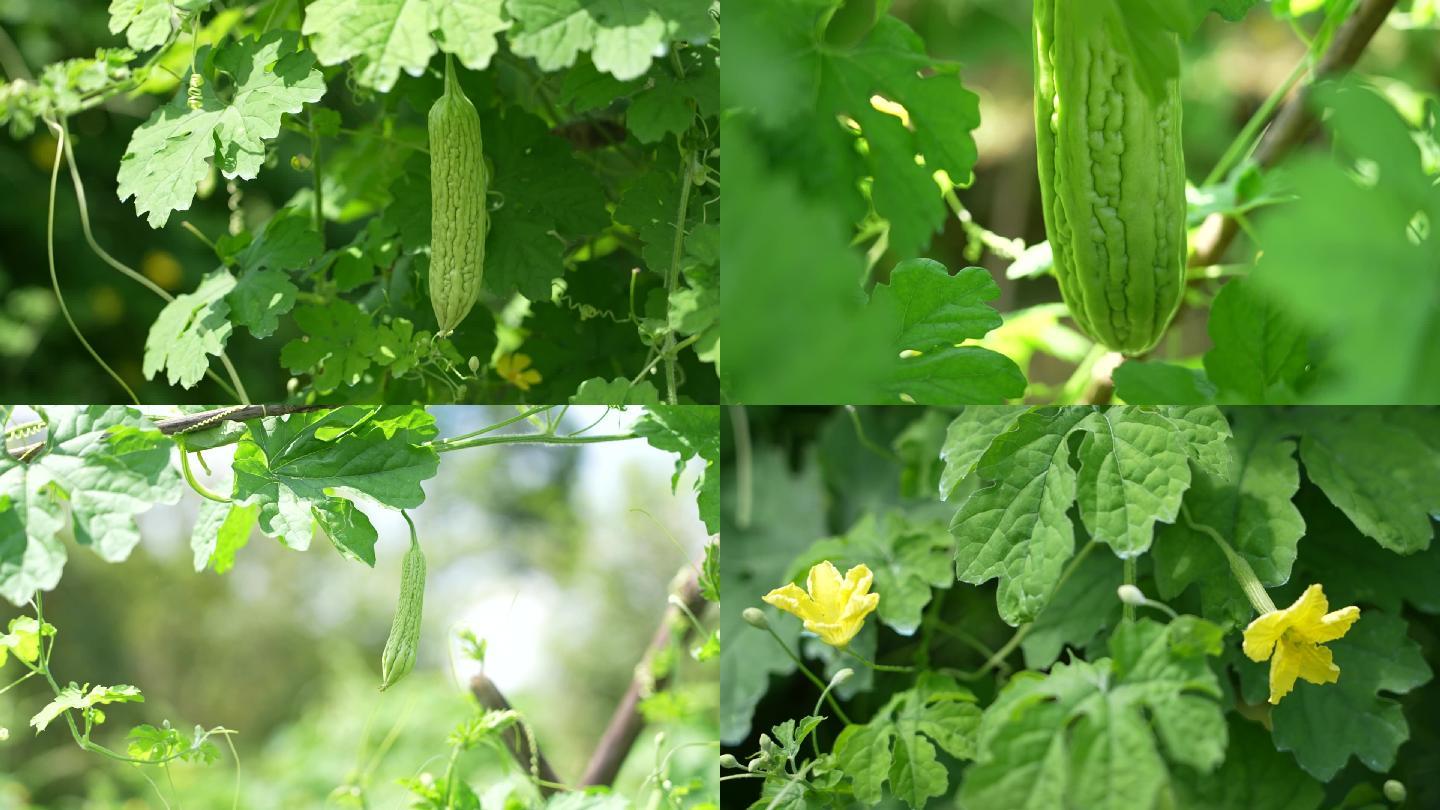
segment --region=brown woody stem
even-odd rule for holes
[[[1254,159],[1261,168],[1272,167],[1309,136],[1315,124],[1310,102],[1314,84],[1320,80],[1343,73],[1354,65],[1387,17],[1397,4],[1397,0],[1362,0],[1359,9],[1340,29],[1316,67],[1314,81],[1302,87],[1278,113],[1256,149]],[[1191,266],[1203,266],[1217,264],[1237,234],[1240,226],[1234,218],[1214,215],[1201,226]]]

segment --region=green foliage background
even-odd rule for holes
[[[70,112],[69,131],[99,246],[180,299],[151,333],[164,302],[92,254],[82,237],[73,188],[62,170],[55,213],[58,281],[79,327],[142,402],[229,401],[234,396],[201,375],[207,368],[227,380],[217,355],[225,347],[251,400],[557,402],[653,401],[665,395],[692,402],[718,401],[718,5],[673,1],[632,9],[504,0],[446,4],[379,2],[354,11],[347,3],[268,0],[245,4],[174,0],[106,5],[72,0],[7,0],[0,4],[0,67],[7,80],[35,77],[0,94],[0,114],[13,136],[0,142],[0,175],[10,196],[0,218],[0,383],[15,401],[110,402],[124,397],[70,334],[53,297],[45,252],[48,185],[56,139],[34,114],[55,107]],[[425,113],[440,91],[444,51],[456,55],[463,87],[481,111],[490,181],[491,226],[482,301],[450,344],[430,349],[435,324],[428,297],[429,191]],[[524,354],[541,377],[526,390],[500,374],[502,356]],[[99,101],[82,93],[118,83],[139,89]],[[98,49],[127,45],[140,55],[112,54],[92,63]],[[201,79],[195,100],[186,96],[192,60]],[[395,34],[388,44],[372,35],[388,28]],[[325,223],[316,234],[317,192]]]
[[[1440,455],[1435,409],[1357,408],[1108,409],[1101,422],[1087,409],[852,409],[732,407],[723,447],[726,479],[721,734],[725,750],[743,762],[765,747],[761,734],[795,758],[785,776],[760,781],[731,768],[722,807],[768,805],[799,766],[819,763],[777,807],[1151,807],[1244,810],[1379,807],[1382,782],[1401,780],[1415,808],[1440,802],[1433,761],[1440,744],[1432,722],[1440,695],[1433,673],[1440,662],[1440,547],[1435,541]],[[1312,583],[1322,583],[1332,606],[1359,605],[1362,619],[1334,648],[1340,681],[1320,688],[1303,683],[1277,707],[1265,707],[1267,668],[1240,654],[1239,633],[1254,615],[1215,544],[1182,519],[1180,506],[1231,541],[1282,607]],[[762,605],[761,596],[822,560],[870,566],[881,603],[853,644],[868,661],[927,669],[923,674],[877,672],[801,633],[799,620]],[[769,635],[740,618],[749,606],[764,609],[773,630],[824,679],[845,666],[856,673],[833,691],[852,722],[847,726]],[[1183,615],[1140,608],[1129,623],[1115,592],[1126,576],[1121,550],[1136,554],[1132,582]],[[813,743],[799,733],[808,714],[820,716]],[[996,672],[980,668],[996,650],[1003,650]]]

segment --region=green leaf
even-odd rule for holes
[[[612,407],[622,407],[626,405],[660,405],[659,393],[653,384],[647,380],[634,385],[626,378],[617,378],[607,381],[599,376],[583,382],[570,400],[571,404],[605,405]]]
[[[258,515],[258,507],[206,500],[201,505],[199,515],[192,531],[191,544],[195,571],[199,572],[210,566],[220,575],[233,568],[236,553],[247,544]]]
[[[671,487],[677,487],[689,460],[698,456],[706,463],[694,485],[701,518],[710,532],[715,533],[719,528],[719,407],[653,405],[646,408],[646,414],[633,426],[633,431],[658,449],[678,454]]]
[[[28,463],[18,462],[7,454],[0,455],[0,594],[17,605],[26,603],[37,590],[50,590],[59,582],[67,554],[58,536],[69,524],[77,543],[92,547],[103,559],[113,562],[125,559],[141,539],[133,517],[156,505],[175,503],[180,493],[179,473],[171,464],[172,442],[147,424],[138,411],[118,406],[53,406],[43,412],[49,427],[44,448]]]
[[[1207,377],[1221,390],[1221,400],[1252,404],[1295,402],[1295,385],[1308,366],[1308,339],[1290,315],[1261,290],[1255,289],[1246,279],[1235,279],[1223,287],[1213,303],[1208,326],[1214,346],[1206,355],[1204,360]]]
[[[1069,463],[1068,435],[1090,414],[1082,409],[1032,411],[1020,417],[1009,431],[996,438],[977,465],[976,472],[987,484],[970,494],[960,505],[950,526],[957,540],[956,568],[958,580],[977,585],[998,577],[997,602],[1001,618],[1012,626],[1035,618],[1044,606],[1074,548],[1074,528],[1067,513],[1076,496],[1076,473]]]
[[[967,772],[959,794],[960,804],[972,810],[1072,807],[1094,810],[1124,810],[1154,806],[1172,779],[1165,759],[1208,773],[1220,764],[1225,752],[1226,724],[1217,700],[1222,692],[1205,656],[1219,652],[1219,628],[1188,616],[1163,626],[1147,619],[1121,625],[1111,639],[1112,658],[1056,664],[1048,675],[1026,672],[1013,677],[984,713],[980,729],[977,762]],[[1194,643],[1200,637],[1215,643]]]
[[[403,409],[386,406],[377,410],[352,406],[328,412],[297,414],[251,422],[250,435],[237,445],[234,460],[234,501],[259,507],[259,525],[265,533],[298,550],[309,547],[315,521],[340,534],[340,543],[357,555],[372,527],[335,502],[363,498],[393,509],[415,508],[425,501],[421,482],[435,475],[439,460],[433,448],[418,445],[436,435],[433,418],[426,414],[421,422],[396,428],[385,421]]]
[[[937,760],[936,746],[957,758],[968,759],[974,755],[975,735],[980,723],[981,712],[972,693],[951,678],[923,672],[914,688],[894,694],[886,705],[866,724],[847,726],[835,742],[836,763],[851,777],[856,800],[870,804],[878,803],[882,796],[883,783],[888,780],[893,794],[914,808],[924,807],[929,798],[945,794],[948,784],[947,769]]]
[[[1376,408],[1341,409],[1331,408],[1305,408],[1295,413],[1302,434],[1300,453],[1307,475],[1351,520],[1359,530],[1386,548],[1405,555],[1429,547],[1434,531],[1432,515],[1440,514],[1440,431],[1440,413],[1430,409]]]
[[[680,137],[690,128],[698,115],[719,112],[719,74],[715,50],[695,48],[679,52],[685,68],[683,78],[668,69],[652,70],[645,88],[633,96],[625,116],[626,127],[643,143],[658,143],[667,133]],[[613,94],[618,95],[618,88],[610,87]]]
[[[749,737],[754,709],[768,690],[772,675],[787,675],[795,670],[794,663],[769,634],[746,623],[741,616],[744,609],[752,606],[767,613],[771,626],[792,649],[799,639],[800,623],[762,604],[761,596],[782,584],[793,557],[825,532],[825,498],[820,468],[807,456],[793,471],[784,452],[762,445],[755,449],[749,493],[739,493],[733,463],[724,467],[727,480],[722,532],[726,549],[720,554],[720,570],[727,597],[721,603],[721,683],[720,738],[725,745],[736,745]],[[741,502],[748,503],[748,513],[740,513]]]
[[[1034,620],[1021,646],[1027,668],[1040,669],[1048,667],[1056,661],[1066,647],[1081,649],[1090,643],[1105,627],[1117,625],[1123,608],[1116,593],[1123,580],[1123,566],[1111,555],[1098,553],[1092,548],[1082,560],[1078,557],[1070,576],[1060,583],[1050,601]]]
[[[209,173],[208,157],[226,178],[255,179],[264,161],[267,141],[278,135],[283,114],[300,112],[305,104],[320,100],[326,88],[311,52],[298,50],[298,35],[293,31],[276,30],[258,39],[249,38],[227,44],[217,51],[204,47],[197,56],[197,64],[212,60],[216,70],[226,72],[235,82],[226,99],[217,94],[214,81],[205,81],[201,89],[201,108],[191,110],[183,88],[167,106],[156,110],[134,133],[120,163],[117,192],[121,202],[134,196],[137,214],[147,215],[151,228],[164,226],[171,212],[189,209],[199,184]]]
[[[1217,771],[1207,774],[1182,765],[1171,770],[1177,810],[1314,810],[1320,806],[1324,797],[1324,787],[1304,773],[1289,756],[1276,751],[1269,735],[1263,727],[1232,713],[1229,725],[1229,741],[1224,762]]]
[[[306,6],[302,32],[310,38],[317,57],[324,66],[354,60],[357,83],[383,93],[390,92],[401,70],[418,76],[429,63],[439,44],[442,49],[457,56],[471,70],[485,70],[497,49],[496,35],[511,25],[503,13],[501,0],[368,0],[360,5],[346,0],[317,0]]]
[[[1402,694],[1429,682],[1433,674],[1418,645],[1407,637],[1405,621],[1379,611],[1365,611],[1346,636],[1329,644],[1340,672],[1338,682],[1319,686],[1303,681],[1271,711],[1274,742],[1279,751],[1292,751],[1301,767],[1315,778],[1328,782],[1353,755],[1374,772],[1384,773],[1393,766],[1397,749],[1409,736],[1409,728],[1399,702],[1378,695],[1381,691]]]
[[[48,623],[42,623],[35,617],[21,615],[10,620],[6,634],[0,635],[0,667],[4,666],[10,653],[23,663],[32,664],[39,660],[42,647],[42,640],[46,637],[55,635],[56,628]]]
[[[1338,404],[1420,404],[1440,401],[1440,368],[1434,347],[1440,334],[1440,273],[1440,239],[1420,237],[1421,222],[1440,223],[1440,187],[1434,186],[1414,133],[1396,109],[1378,92],[1356,82],[1316,89],[1335,148],[1293,157],[1279,169],[1296,200],[1258,220],[1258,238],[1264,252],[1250,278],[1261,291],[1282,300],[1304,329],[1325,340],[1324,376],[1314,387],[1312,399]],[[1317,270],[1323,268],[1323,283],[1317,283]]]
[[[984,303],[999,297],[999,289],[986,270],[976,267],[965,268],[952,277],[942,264],[927,259],[902,262],[893,270],[889,283],[875,286],[870,305],[891,330],[894,368],[889,388],[897,399],[924,404],[995,404],[1024,395],[1025,378],[1013,361],[999,353],[976,346],[960,346],[964,341],[981,338],[1001,324],[1000,314]]]
[[[1440,579],[1440,543],[1433,543],[1424,551],[1403,555],[1384,549],[1359,532],[1351,521],[1331,503],[1312,483],[1302,488],[1296,502],[1305,519],[1304,555],[1298,561],[1304,573],[1295,575],[1302,581],[1323,581],[1326,592],[1336,605],[1361,604],[1374,605],[1388,612],[1398,614],[1406,602],[1423,613],[1440,614],[1440,590],[1434,586]]]
[[[879,619],[903,636],[913,635],[920,625],[923,611],[932,599],[932,588],[947,588],[953,581],[954,542],[942,524],[908,520],[902,511],[892,510],[879,515],[867,514],[842,537],[818,541],[796,560],[789,572],[790,581],[801,580],[812,566],[827,559],[843,571],[860,564],[868,565],[874,576],[872,592],[882,595],[877,611]]]
[[[1081,517],[1091,538],[1108,545],[1121,558],[1132,558],[1150,549],[1155,522],[1172,523],[1178,514],[1181,498],[1192,482],[1184,438],[1163,415],[1135,408],[1113,408],[1096,412],[1083,427],[1088,428],[1079,450],[1081,470],[1077,495]]]
[[[875,214],[889,222],[888,247],[902,259],[915,257],[943,222],[947,211],[932,175],[942,169],[955,183],[968,184],[977,154],[971,133],[979,124],[978,98],[958,80],[958,65],[930,58],[920,37],[896,17],[883,15],[861,40],[843,47],[825,41],[822,21],[832,13],[836,3],[798,0],[748,4],[732,8],[725,27],[732,29],[726,45],[744,49],[726,59],[721,88],[727,105],[753,112],[764,127],[797,141],[791,147],[806,165],[827,165],[826,177],[807,178],[807,182],[826,182],[823,196],[841,198],[856,222],[868,206],[860,188],[868,181]],[[898,116],[878,110],[871,101],[875,96],[901,106],[908,117],[908,127]],[[856,156],[852,132],[837,123],[841,118],[855,123],[868,148]]]
[[[899,327],[896,342],[898,349],[929,352],[963,343],[969,339],[980,338],[1003,323],[999,313],[985,303],[999,298],[1000,290],[986,269],[978,267],[966,267],[952,277],[940,262],[926,259],[903,261],[893,270],[888,284],[877,285],[871,300],[895,307]]]
[[[332,497],[316,505],[313,510],[316,521],[343,557],[364,563],[373,568],[375,563],[375,544],[378,539],[378,533],[368,517],[349,501]]]
[[[222,355],[233,328],[227,297],[237,284],[234,275],[222,268],[206,275],[194,292],[177,296],[165,306],[150,329],[146,340],[143,368],[146,379],[152,379],[163,370],[168,384],[193,388],[204,376],[209,364],[209,357]]]
[[[1295,456],[1295,442],[1287,436],[1286,429],[1264,412],[1238,409],[1232,415],[1233,439],[1229,444],[1238,476],[1228,482],[1200,472],[1184,500],[1192,519],[1217,531],[1250,565],[1262,583],[1273,587],[1289,582],[1299,540],[1306,532],[1306,522],[1292,501],[1300,485],[1299,466]],[[1203,615],[1215,621],[1243,626],[1254,616],[1252,606],[1232,574],[1225,555],[1211,537],[1193,529],[1183,520],[1160,531],[1154,547],[1155,575],[1161,598],[1171,599],[1193,584],[1199,584]]]
[[[65,712],[72,709],[86,711],[96,706],[115,703],[144,702],[144,698],[138,688],[130,685],[81,687],[73,682],[65,688],[45,707],[30,720],[30,724],[36,728],[37,734],[46,730],[49,724]]]
[[[441,50],[455,55],[466,68],[478,71],[488,68],[492,58],[498,49],[497,34],[509,29],[512,24],[500,0],[431,0],[436,16],[435,38]]]
[[[109,31],[113,34],[125,32],[129,46],[139,53],[163,44],[175,29],[171,17],[179,13],[170,0],[111,0],[109,8]]]
[[[1012,625],[1033,620],[1045,606],[1074,547],[1074,530],[1067,512],[1078,497],[1080,515],[1090,537],[1109,546],[1121,557],[1133,557],[1149,549],[1155,522],[1174,522],[1182,495],[1191,483],[1190,463],[1211,474],[1227,474],[1229,427],[1214,407],[1149,409],[1114,407],[1106,409],[1069,408],[1032,411],[1020,417],[1009,430],[993,440],[974,468],[983,485],[963,500],[950,526],[957,539],[957,577],[976,585],[1000,577],[997,597],[1001,618]],[[1080,432],[1078,477],[1070,459],[1071,434]]]
[[[292,310],[299,290],[286,273],[278,270],[245,271],[226,297],[233,323],[244,326],[257,338],[269,337],[278,328],[278,318]]]
[[[1010,429],[1025,412],[1023,408],[989,408],[972,406],[965,409],[947,428],[945,443],[940,452],[940,456],[946,466],[939,485],[942,499],[948,499],[960,483],[969,476],[996,438]]]
[[[233,258],[241,271],[268,269],[289,271],[302,269],[323,254],[325,249],[323,238],[313,227],[312,212],[309,207],[291,206],[276,212],[249,244]]]
[[[1203,371],[1157,361],[1125,360],[1113,374],[1116,397],[1129,405],[1201,405],[1214,403],[1218,397],[1216,388]]]
[[[579,53],[588,51],[596,69],[624,81],[642,76],[668,42],[675,39],[701,39],[714,34],[718,24],[710,14],[709,4],[680,0],[509,0],[505,7],[516,23],[509,36],[509,45],[518,56],[533,58],[543,71],[553,71],[573,65]]]
[[[388,367],[397,375],[404,371],[428,341],[428,333],[415,334],[411,322],[398,318],[386,323],[376,323],[376,317],[344,299],[336,299],[322,305],[308,304],[294,309],[294,321],[305,335],[287,343],[281,351],[280,362],[293,373],[311,373],[311,385],[317,392],[328,393],[340,387],[358,384],[373,365]]]

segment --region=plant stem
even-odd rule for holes
[[[1246,559],[1242,556],[1214,529],[1207,525],[1195,523],[1186,507],[1182,502],[1181,513],[1188,526],[1193,530],[1201,532],[1214,540],[1224,554],[1230,566],[1232,574],[1257,612],[1263,614],[1277,611],[1276,606]]]
[[[431,445],[437,452],[447,452],[475,447],[508,444],[576,445],[631,440],[640,437],[635,434],[623,434],[592,436],[561,436],[550,434],[537,434],[505,435],[489,437],[484,436],[455,443],[435,443]]]
[[[764,628],[797,666],[802,673],[825,695],[832,708],[845,724],[850,725],[851,721],[835,699],[827,690],[827,684],[820,679],[808,668],[800,657],[788,647],[773,629],[767,623]]]
[[[47,257],[52,284],[60,309],[72,332],[90,355],[126,393],[134,404],[139,405],[140,401],[133,391],[112,367],[107,364],[80,331],[69,310],[60,288],[55,258],[54,237],[55,206],[59,169],[65,158],[66,150],[66,127],[54,121],[47,121],[56,134],[57,142],[51,174],[47,215]]]
[[[915,667],[904,666],[886,665],[881,664],[870,661],[857,653],[848,646],[842,649],[848,654],[855,658],[863,664],[876,671],[904,673],[912,673],[917,671]]]
[[[735,452],[736,473],[735,512],[736,527],[742,530],[748,529],[751,524],[753,509],[753,469],[752,450],[748,416],[744,405],[732,405],[727,408],[730,415]]]
[[[517,423],[554,407],[550,405],[543,405],[525,410],[517,415],[475,431],[440,441],[439,444],[459,442],[477,436]]]
[[[685,232],[689,199],[693,183],[694,164],[694,151],[686,149],[681,154],[681,193],[675,221],[675,235],[673,240],[671,262],[666,279],[667,306],[674,296],[680,273],[680,263],[683,255]],[[678,403],[676,373],[676,343],[673,328],[669,326],[667,312],[667,329],[663,353],[665,359],[668,403],[673,405]]]
[[[143,275],[116,259],[99,245],[92,232],[84,186],[73,157],[73,148],[68,133],[68,123],[62,119],[59,124],[66,135],[64,144],[65,158],[74,187],[83,235],[91,251],[103,261],[127,277],[145,287],[168,304],[175,297]],[[211,369],[207,368],[205,374],[237,401],[249,404],[244,388],[226,352],[222,351],[220,357],[230,376],[229,385]],[[182,226],[188,228],[213,248],[213,244],[188,222],[182,222]]]
[[[178,437],[177,442],[180,453],[180,461],[183,475],[185,480],[196,493],[209,500],[221,503],[232,503],[231,499],[225,497],[211,491],[195,478],[189,462],[189,453],[185,445],[185,440],[183,434]]]

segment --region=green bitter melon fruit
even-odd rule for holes
[[[449,335],[466,317],[477,300],[482,283],[488,216],[486,205],[487,180],[479,115],[459,85],[452,57],[447,56],[444,91],[428,112],[428,124],[431,164],[432,232],[429,289],[438,324],[437,336]]]
[[[406,514],[406,521],[410,523],[411,543],[402,562],[402,581],[397,609],[389,636],[382,655],[382,691],[392,687],[412,671],[416,662],[423,615],[423,604],[427,573],[426,561],[413,524]]]
[[[1147,93],[1137,76],[1135,63],[1121,42],[1124,24],[1115,5],[1084,0],[1035,0],[1033,21],[1038,162],[1045,222],[1062,296],[1081,329],[1105,346],[1133,357],[1154,348],[1177,311],[1184,292],[1186,245],[1185,173],[1181,137],[1181,106],[1178,79],[1168,80],[1157,97]],[[1169,34],[1154,45],[1172,50],[1178,62],[1178,37]]]

